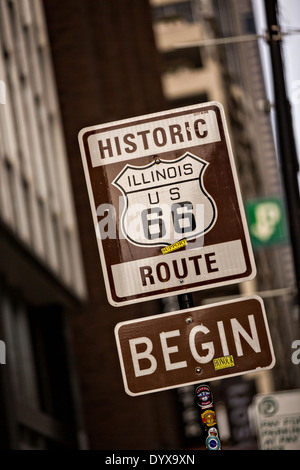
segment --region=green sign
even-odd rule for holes
[[[269,246],[278,244],[287,243],[289,239],[284,204],[282,198],[274,196],[246,201],[245,210],[250,234],[253,247],[258,247]]]

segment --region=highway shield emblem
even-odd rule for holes
[[[188,240],[203,237],[213,226],[217,218],[217,210],[215,202],[205,189],[203,179],[208,162],[188,152],[176,160],[163,160],[157,159],[145,166],[134,166],[127,164],[112,182],[123,194],[125,204],[121,219],[121,227],[124,237],[134,244],[140,246],[166,246],[174,243],[184,238]]]

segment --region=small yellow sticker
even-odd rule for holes
[[[164,254],[171,252],[184,246],[187,245],[187,242],[185,238],[171,245],[166,246],[168,247],[161,248],[161,252]]]
[[[214,366],[215,370],[219,370],[228,368],[236,366],[235,365],[234,360],[232,355],[228,355],[228,356],[221,357],[213,359]]]

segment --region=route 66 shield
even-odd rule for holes
[[[211,229],[217,220],[217,210],[215,202],[205,189],[204,180],[204,174],[208,163],[188,152],[175,160],[164,160],[158,159],[145,166],[134,166],[127,164],[112,182],[123,194],[125,204],[121,220],[121,226],[124,237],[134,244],[140,246],[166,246],[184,238],[189,240],[201,237]]]

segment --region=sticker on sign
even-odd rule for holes
[[[130,396],[138,395],[219,379],[272,368],[275,363],[275,359],[263,301],[259,296],[249,296],[221,303],[143,318],[119,323],[115,328],[115,335],[125,390]]]
[[[223,108],[219,103],[211,102],[85,128],[78,135],[91,208],[109,303],[115,306],[127,305],[137,300],[142,301],[249,280],[255,276],[256,270]]]

